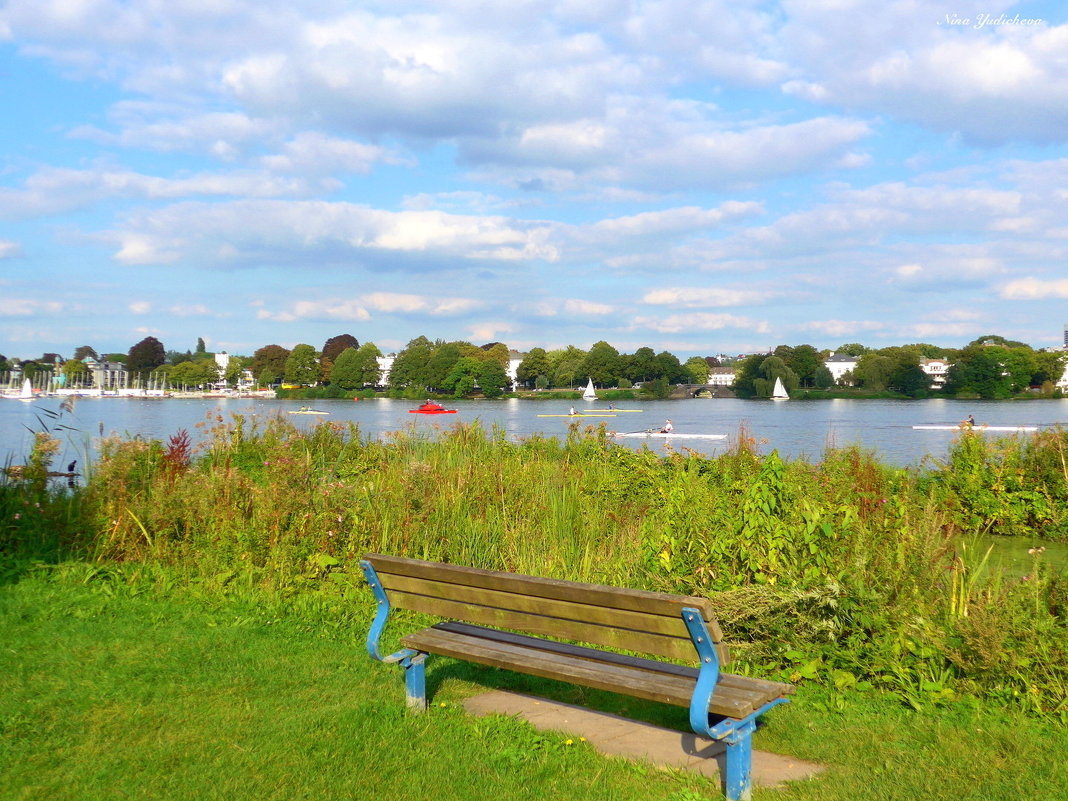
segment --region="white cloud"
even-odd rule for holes
[[[692,330],[718,330],[728,328],[734,328],[763,333],[770,331],[767,322],[729,314],[699,313],[669,315],[662,317],[636,317],[632,322],[631,328],[646,328],[663,333],[676,333]]]
[[[180,317],[201,316],[207,316],[210,312],[208,307],[203,304],[179,304],[169,307],[167,310],[169,314]]]
[[[4,297],[0,297],[0,317],[27,317],[40,314],[58,314],[64,310],[64,304],[56,301],[42,301],[31,299]]]
[[[999,288],[999,296],[1004,299],[1011,300],[1044,300],[1068,298],[1068,279],[1059,279],[1045,280],[1033,278],[1024,278],[1008,282]]]
[[[600,316],[613,314],[616,310],[614,306],[608,304],[576,299],[569,299],[564,301],[563,306],[565,313],[577,315],[590,316]]]
[[[20,243],[9,240],[0,240],[0,259],[12,258],[21,255],[22,251]]]
[[[132,213],[121,227],[106,236],[122,245],[117,258],[128,263],[151,263],[181,257],[195,257],[209,263],[238,264],[262,260],[277,261],[318,252],[349,260],[362,254],[368,258],[387,253],[442,260],[554,260],[558,255],[546,225],[492,216],[458,215],[432,211],[383,211],[356,204],[303,201],[267,201],[248,200],[214,204],[186,203]],[[382,261],[387,269],[403,269],[403,262]]]
[[[507,322],[491,321],[485,321],[469,327],[469,339],[473,342],[477,343],[482,342],[499,341],[502,336],[510,334],[515,330],[515,326]]]
[[[372,311],[386,314],[403,315],[426,315],[444,317],[463,315],[482,305],[480,301],[468,298],[427,296],[402,293],[377,292],[342,300],[302,300],[294,302],[287,308],[275,312],[261,307],[256,314],[258,319],[292,322],[300,320],[340,320],[357,322],[372,320]]]
[[[802,330],[816,331],[827,336],[834,337],[852,336],[858,334],[883,330],[885,326],[880,321],[866,320],[819,320],[806,323],[799,326]]]
[[[385,148],[365,144],[355,141],[326,136],[315,132],[301,132],[284,145],[280,154],[263,157],[262,164],[272,172],[298,173],[303,175],[326,173],[330,174],[367,173],[378,163],[413,165],[412,161],[403,159]]]
[[[820,4],[799,0],[784,1],[787,17],[780,43],[792,60],[794,76],[782,83],[783,92],[838,108],[874,110],[940,130],[958,132],[976,143],[1002,143],[1015,138],[1041,142],[1065,142],[1068,123],[1068,66],[1062,57],[1068,46],[1068,25],[1032,24],[980,25],[981,14],[996,19],[1003,10],[1010,21],[1016,18],[1015,4],[1005,0],[981,3],[939,2],[922,5],[909,0],[865,5],[863,11],[847,12],[838,4]],[[969,24],[949,24],[952,18],[969,20]]]
[[[139,315],[147,314],[151,312],[153,307],[151,303],[147,301],[135,301],[128,303],[127,307],[131,313]]]
[[[742,290],[722,288],[709,288],[683,287],[681,288],[665,288],[653,290],[645,294],[642,299],[646,303],[654,305],[668,305],[686,307],[717,307],[759,304],[779,295],[781,293],[762,290]]]

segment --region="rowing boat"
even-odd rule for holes
[[[568,413],[560,414],[539,414],[536,416],[540,418],[557,417],[614,417],[615,413],[603,413],[599,412],[595,413],[585,413],[567,414]]]
[[[328,415],[329,412],[318,410],[303,409],[299,410],[291,410],[287,413],[292,414],[322,415]]]
[[[408,413],[433,415],[438,414],[453,414],[457,413],[457,410],[439,409],[413,409],[408,411]]]
[[[994,426],[978,424],[973,426],[956,424],[958,425],[915,425],[911,428],[915,430],[938,430],[986,432],[1030,432],[1038,430],[1038,426],[1021,425],[1019,426]]]
[[[642,438],[685,439],[723,440],[728,437],[724,434],[693,434],[670,432],[630,432],[626,433],[618,432],[612,432],[612,436],[623,438]]]

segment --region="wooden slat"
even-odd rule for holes
[[[497,641],[523,647],[545,650],[598,662],[611,663],[667,674],[675,675],[696,681],[699,671],[695,667],[655,661],[639,657],[602,651],[577,645],[552,641],[455,622],[443,622],[431,627],[439,630]],[[795,693],[794,685],[752,677],[743,676],[721,672],[719,682],[731,687],[752,691],[763,697],[761,703]]]
[[[378,576],[387,590],[438,598],[497,609],[532,613],[547,617],[689,639],[689,634],[678,608],[669,616],[638,612],[622,609],[612,609],[597,605],[538,597],[522,594],[423,579],[386,573]]]
[[[392,591],[389,596],[392,603],[399,607],[440,617],[445,617],[497,628],[517,630],[540,636],[580,641],[622,650],[628,650],[682,660],[694,660],[696,656],[691,639],[640,632],[635,632],[610,626],[600,626],[559,619],[535,614],[480,606],[431,597]]]
[[[402,638],[402,642],[410,648],[537,676],[619,693],[687,708],[695,682],[693,678],[611,663],[599,663],[577,657],[430,628]],[[724,684],[716,687],[709,710],[716,715],[740,718],[752,713],[763,703],[761,693]]]
[[[529,576],[379,554],[368,554],[364,558],[372,564],[379,573],[390,573],[453,583],[527,594],[532,596],[600,605],[611,608],[665,615],[677,614],[681,606],[691,606],[701,611],[706,621],[714,621],[715,617],[710,601],[706,598],[683,596]],[[716,633],[716,639],[722,639],[721,634]]]

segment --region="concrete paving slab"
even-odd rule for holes
[[[469,713],[481,716],[495,714],[521,717],[539,729],[557,731],[585,738],[590,745],[602,753],[650,763],[659,766],[688,770],[715,778],[725,766],[725,745],[694,734],[668,729],[606,713],[551,700],[505,691],[492,691],[464,700],[464,707]],[[774,787],[786,782],[808,778],[823,770],[822,765],[754,749],[752,776],[754,785]]]

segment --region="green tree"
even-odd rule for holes
[[[332,368],[338,356],[347,348],[359,349],[359,341],[350,334],[342,334],[327,339],[323,346],[320,358],[320,365],[322,370],[323,380],[333,383]]]
[[[591,348],[579,367],[579,373],[592,379],[595,385],[602,386],[614,386],[620,374],[620,356],[618,351],[605,341],[598,341]]]
[[[156,337],[149,336],[132,346],[126,357],[126,366],[129,371],[135,373],[146,373],[163,365],[165,361],[165,350],[163,345]]]
[[[536,347],[529,350],[516,369],[517,381],[528,388],[536,384],[538,376],[547,376],[550,371],[549,363],[545,349]]]
[[[707,384],[711,368],[705,358],[696,356],[688,358],[683,366],[686,370],[688,374],[688,379],[685,383],[702,384]]]
[[[626,358],[624,368],[625,377],[634,382],[642,382],[654,379],[663,375],[663,368],[652,348],[648,347],[640,347],[631,355]]]
[[[410,388],[422,392],[430,384],[426,379],[427,366],[436,346],[424,336],[419,336],[409,342],[406,347],[396,354],[389,374],[389,384],[391,388],[401,390]]]
[[[204,339],[198,336],[195,353],[200,354],[206,354],[206,347]]]
[[[510,360],[510,352],[508,347],[504,343],[496,342],[481,345],[479,349],[481,352],[478,357],[485,361],[494,361],[503,368],[507,368]]]
[[[320,381],[321,372],[317,353],[313,346],[306,344],[298,344],[293,349],[286,360],[283,374],[285,382],[302,385],[313,385]]]
[[[663,350],[661,353],[657,354],[656,359],[660,366],[660,373],[668,383],[673,384],[684,383],[688,377],[688,373],[674,354]]]
[[[860,385],[867,389],[878,392],[886,391],[890,385],[891,379],[897,366],[893,358],[875,351],[870,351],[860,356],[856,366],[853,370],[854,378]]]
[[[869,348],[859,343],[847,343],[839,346],[835,351],[835,353],[850,356],[859,357],[868,352]]]
[[[1009,341],[997,336],[987,336],[974,341],[961,350],[947,372],[945,391],[951,394],[978,394],[980,398],[994,399],[1007,398],[1027,388],[1039,367],[1037,355],[1029,346]]]
[[[231,384],[237,384],[245,370],[248,369],[251,362],[251,358],[235,355],[230,355],[227,366],[223,374],[224,379]]]
[[[801,386],[813,386],[816,372],[823,363],[820,353],[815,347],[807,344],[802,344],[793,348],[788,357],[784,360],[786,364],[797,376]]]
[[[189,387],[206,387],[217,382],[219,378],[219,372],[217,364],[212,360],[199,359],[187,361],[171,366],[168,372],[168,380],[172,386]]]
[[[378,359],[383,355],[380,349],[372,342],[366,342],[357,349],[357,365],[360,372],[361,386],[376,386],[380,383],[382,371]]]
[[[478,378],[479,387],[486,398],[498,398],[511,387],[511,382],[507,375],[505,368],[496,360],[482,362]]]
[[[273,344],[262,347],[254,352],[249,368],[258,381],[264,385],[270,385],[281,379],[285,373],[286,362],[290,354],[289,350],[281,346]]]
[[[100,362],[100,356],[93,348],[87,345],[84,345],[79,347],[74,351],[73,358],[75,360],[84,361],[87,357]]]
[[[834,378],[829,368],[822,364],[817,369],[814,376],[813,381],[814,386],[819,389],[827,389],[834,386]]]
[[[751,398],[758,397],[758,381],[767,381],[761,371],[761,364],[768,356],[761,354],[753,354],[744,358],[736,368],[736,378],[734,384],[735,393],[741,398]],[[762,383],[761,388],[768,389]]]
[[[89,375],[89,370],[83,361],[79,358],[69,360],[63,364],[61,372],[64,377],[64,386],[81,386]]]
[[[425,381],[428,386],[435,389],[446,388],[446,378],[461,358],[470,358],[480,362],[482,353],[475,348],[470,349],[466,354],[461,351],[463,343],[453,341],[438,344],[427,363],[425,374]]]
[[[458,398],[471,394],[474,390],[485,363],[474,357],[459,357],[452,365],[449,372],[442,380],[440,386]]]
[[[359,363],[360,358],[357,349],[353,347],[348,347],[336,356],[331,373],[331,384],[336,385],[346,390],[359,389],[363,387],[363,371]]]
[[[584,351],[574,346],[569,345],[566,349],[550,351],[547,355],[552,369],[551,386],[556,387],[568,387],[573,388],[576,379],[586,355]]]

